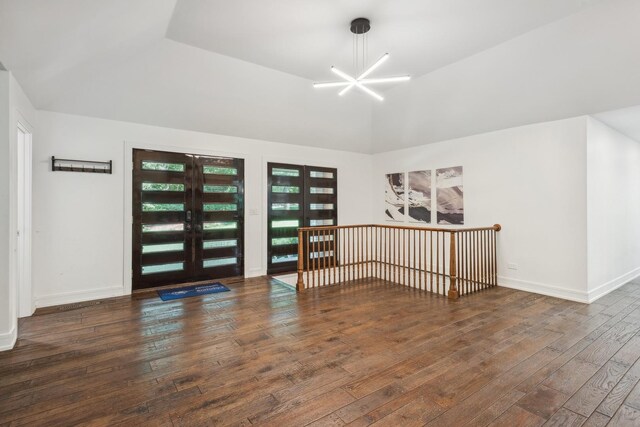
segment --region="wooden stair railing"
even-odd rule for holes
[[[497,285],[497,244],[496,233],[502,229],[498,224],[491,227],[450,229],[368,224],[364,225],[309,227],[298,229],[298,252],[297,291],[370,278],[379,278],[390,282],[447,296],[452,299]]]

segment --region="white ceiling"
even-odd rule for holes
[[[593,116],[597,119],[635,140],[640,142],[640,106],[634,106],[632,107],[596,114]]]
[[[348,25],[352,19],[362,16],[370,19],[372,28],[368,35],[368,55],[371,63],[387,51],[392,57],[379,72],[384,75],[405,74],[419,76],[508,40],[516,36],[579,11],[596,0],[301,0],[179,0],[167,32],[167,37],[184,43],[313,80],[333,79],[329,69],[332,64],[349,72],[353,63],[353,37]]]
[[[640,50],[640,1],[634,0],[169,0],[0,0],[0,60],[15,76],[37,109],[298,144],[365,152],[380,151],[545,120],[552,120],[640,104],[640,57],[634,53]],[[313,90],[311,81],[333,79],[328,66],[335,65],[350,71],[352,40],[348,27],[350,20],[361,15],[372,19],[368,56],[373,60],[386,51],[392,58],[378,71],[381,76],[410,73],[414,80],[389,87],[382,105],[355,91],[340,99],[333,90]]]

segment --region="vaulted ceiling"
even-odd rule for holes
[[[37,108],[54,111],[298,144],[365,152],[381,151],[542,120],[550,120],[640,104],[638,49],[640,8],[635,0],[111,0],[0,0],[0,60],[15,76]],[[351,18],[367,16],[373,25],[368,37],[370,61],[387,51],[392,57],[380,70],[381,75],[412,74],[412,82],[383,88],[386,99],[382,104],[354,92],[339,98],[334,90],[314,90],[310,82],[330,79],[329,66],[336,65],[348,71],[352,65],[352,36],[347,29]],[[596,59],[603,54],[606,64]]]

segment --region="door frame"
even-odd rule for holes
[[[123,253],[123,294],[128,295],[132,293],[132,289],[133,279],[132,275],[133,269],[133,236],[132,230],[133,224],[133,149],[160,151],[207,156],[229,157],[241,159],[247,161],[246,154],[218,150],[206,149],[201,147],[185,146],[175,146],[153,143],[149,143],[125,140],[123,162],[124,182],[123,195],[124,193],[123,206],[124,242]],[[245,226],[243,239],[246,243],[246,228]],[[246,261],[246,246],[244,249]],[[245,264],[245,276],[246,274],[246,263]]]
[[[15,302],[15,309],[16,318],[31,316],[35,310],[35,301],[33,297],[32,280],[32,184],[33,174],[32,157],[33,127],[17,109],[12,125],[11,149],[11,199],[13,207],[11,211],[10,230],[11,241],[10,246],[10,283],[14,284],[9,291],[14,293],[12,297]],[[24,134],[24,139],[21,143],[18,139],[18,130]],[[20,231],[20,218],[22,223],[22,235],[17,235]],[[18,201],[22,201],[22,207],[19,206]]]

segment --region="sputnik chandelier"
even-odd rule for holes
[[[353,34],[353,59],[356,77],[353,77],[333,66],[331,67],[331,71],[343,79],[343,81],[316,83],[313,84],[314,88],[321,88],[340,87],[344,88],[337,94],[342,96],[355,87],[381,101],[385,98],[368,87],[366,85],[389,83],[405,81],[410,79],[409,75],[381,78],[369,78],[368,76],[389,58],[389,54],[386,53],[370,66],[365,69],[368,60],[367,56],[368,52],[367,34],[370,29],[370,21],[366,18],[356,18],[351,23],[350,29]]]

